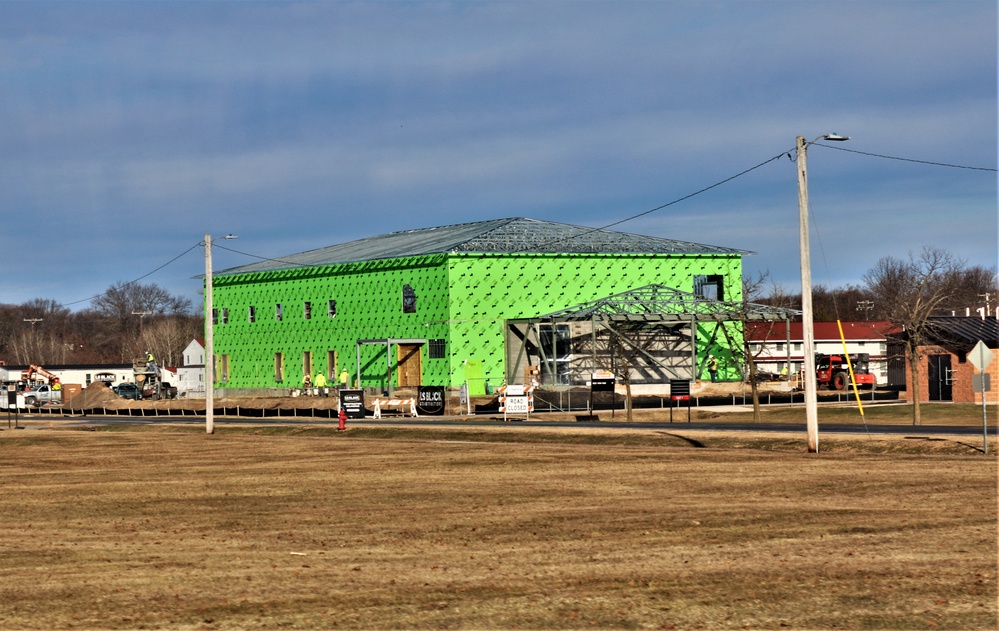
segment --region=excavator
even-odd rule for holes
[[[27,382],[45,382],[49,385],[54,385],[60,382],[60,378],[53,373],[38,365],[30,365],[28,369],[21,372],[21,380]]]

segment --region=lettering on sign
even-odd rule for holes
[[[440,415],[444,413],[445,405],[445,391],[444,387],[436,386],[420,386],[418,392],[418,402],[417,406],[420,413],[428,415]]]

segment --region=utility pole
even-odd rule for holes
[[[204,238],[205,254],[205,272],[206,276],[205,295],[205,338],[206,344],[204,361],[206,397],[206,433],[213,434],[214,430],[214,357],[213,320],[213,305],[212,254],[211,249],[212,243],[210,234],[206,233]]]
[[[812,300],[812,284],[810,266],[808,200],[806,154],[808,146],[820,140],[841,141],[850,139],[836,134],[825,134],[808,143],[803,136],[796,136],[798,193],[799,201],[799,236],[802,297],[803,377],[805,392],[806,424],[809,453],[818,453],[817,387],[815,369],[813,311]]]
[[[205,354],[206,419],[206,431],[209,435],[214,433],[214,371],[213,298],[212,258],[212,240],[210,234],[206,233],[204,237],[205,255],[205,272],[206,276],[205,295],[205,339],[206,343]],[[228,240],[238,238],[232,235],[227,235],[221,238]]]
[[[133,315],[138,315],[140,318],[140,325],[139,340],[141,346],[144,341],[143,339],[144,327],[144,317],[153,313],[149,311],[134,311],[130,313]]]
[[[983,294],[978,294],[978,298],[984,298],[986,305],[986,316],[991,317],[990,301],[992,294],[987,292]]]

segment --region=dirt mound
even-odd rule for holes
[[[91,409],[99,407],[112,408],[116,407],[122,400],[101,381],[95,381],[80,392],[62,406],[69,409],[78,410]]]

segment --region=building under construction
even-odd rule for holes
[[[541,384],[584,384],[594,370],[626,371],[634,384],[702,377],[709,352],[721,357],[720,378],[739,378],[739,367],[727,349],[740,347],[744,319],[787,316],[744,306],[742,297],[742,250],[522,218],[510,218],[390,233],[216,272],[213,281],[216,386],[223,388],[266,390],[301,387],[304,378],[321,372],[334,385],[344,376],[350,384],[385,390],[422,385],[456,387],[467,384],[472,395],[488,392],[491,387],[523,381],[526,367],[535,367]]]

